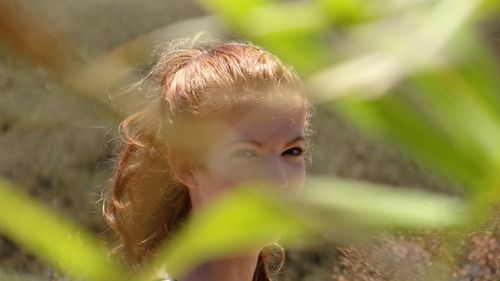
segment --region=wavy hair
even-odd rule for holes
[[[118,233],[119,243],[112,253],[117,253],[135,270],[146,260],[151,257],[160,245],[171,238],[188,217],[191,211],[191,203],[187,187],[175,179],[169,168],[167,156],[170,150],[183,149],[178,144],[183,142],[185,137],[182,133],[182,120],[187,117],[197,119],[215,115],[222,112],[235,111],[239,106],[265,102],[276,96],[276,91],[269,91],[270,88],[288,87],[301,94],[286,96],[286,99],[300,99],[306,107],[307,102],[303,95],[303,86],[295,72],[273,55],[259,47],[248,43],[214,41],[198,43],[194,40],[185,40],[172,43],[157,53],[157,62],[141,82],[152,82],[156,95],[142,110],[127,117],[120,125],[120,131],[123,141],[115,160],[114,173],[103,193],[103,215],[108,225]],[[260,252],[253,280],[267,281],[282,268],[284,261],[284,252],[282,248],[277,252],[267,247]],[[192,152],[192,157],[200,151]],[[275,262],[269,262],[270,258],[274,258]],[[228,91],[216,91],[223,88]],[[182,153],[191,153],[187,150]]]

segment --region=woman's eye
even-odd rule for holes
[[[241,149],[237,150],[231,154],[231,157],[238,158],[253,158],[258,157],[257,153],[254,150],[250,149]]]
[[[285,150],[282,155],[287,156],[301,156],[303,153],[303,149],[299,147],[295,147]]]

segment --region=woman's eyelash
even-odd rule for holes
[[[301,156],[303,154],[304,150],[300,147],[292,147],[294,148],[287,149],[287,150],[283,152],[283,155],[297,156]]]
[[[241,149],[234,151],[231,155],[231,157],[240,158],[252,158],[257,157],[259,156],[257,152],[255,150],[251,149]],[[290,156],[297,157],[303,155],[304,151],[304,149],[300,147],[294,147],[286,150],[281,154],[284,156]]]

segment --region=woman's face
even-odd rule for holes
[[[267,183],[283,192],[290,192],[296,194],[301,191],[305,176],[305,163],[304,154],[306,142],[304,133],[306,121],[306,111],[302,108],[282,110],[276,107],[261,106],[252,108],[244,112],[240,112],[237,117],[233,116],[228,116],[204,123],[204,132],[200,132],[203,137],[197,142],[202,145],[205,152],[200,167],[191,171],[191,179],[188,185],[193,208],[196,209],[217,197],[223,192],[241,183],[256,181]]]

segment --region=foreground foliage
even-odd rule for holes
[[[500,194],[500,101],[497,65],[484,40],[480,39],[476,23],[497,7],[493,2],[465,0],[459,2],[446,0],[406,1],[333,1],[326,0],[285,2],[275,1],[252,1],[203,0],[202,3],[242,35],[266,47],[293,65],[302,73],[315,96],[315,103],[331,103],[331,107],[357,123],[364,129],[395,142],[424,163],[438,170],[461,185],[465,195],[463,200],[420,192],[396,191],[390,188],[332,178],[312,178],[306,183],[304,196],[293,198],[274,194],[264,187],[257,184],[236,189],[190,222],[177,238],[137,275],[129,277],[119,263],[106,258],[106,250],[90,233],[17,191],[13,183],[0,181],[0,232],[70,277],[88,280],[150,280],[159,267],[165,266],[174,276],[181,275],[199,262],[248,249],[267,241],[280,234],[287,245],[306,245],[319,240],[352,241],[381,229],[452,228],[474,223],[492,205],[498,202]],[[59,75],[58,79],[77,94],[93,99],[118,119],[124,113],[106,103],[103,77],[93,65],[75,72],[77,59],[55,55],[61,49],[69,49],[62,41],[47,41],[53,34],[43,33],[50,24],[23,7],[21,17],[41,27],[41,36],[25,31],[25,22],[9,16],[0,17],[0,35],[25,54]],[[4,1],[1,16],[17,5],[12,1]],[[111,53],[108,59],[120,60],[127,48]],[[89,78],[93,79],[92,88],[87,84]]]

